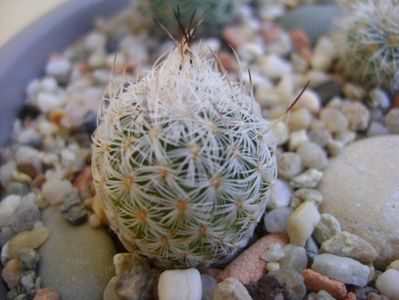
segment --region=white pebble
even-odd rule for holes
[[[291,102],[295,99],[294,92],[294,79],[292,75],[293,74],[285,74],[281,79],[274,90],[279,99],[280,103],[288,104],[287,105],[288,108],[290,102]]]
[[[311,201],[306,201],[297,208],[290,216],[287,221],[287,233],[290,240],[290,244],[292,244],[303,247],[305,244],[307,239],[312,235],[313,231],[318,224],[320,220],[320,215],[317,207],[315,203]]]
[[[349,122],[349,127],[350,129],[355,131],[359,130],[363,130],[367,128],[370,118],[370,113],[366,106],[359,102],[352,102],[343,105],[342,111],[346,118]]]
[[[399,259],[392,261],[386,268],[386,270],[391,269],[393,269],[399,271]]]
[[[309,169],[307,170],[301,174],[291,179],[290,184],[292,187],[297,188],[313,188],[317,187],[323,175],[323,173],[315,169]]]
[[[88,34],[85,39],[85,47],[89,50],[93,51],[95,50],[104,48],[106,44],[106,37],[103,33],[97,32],[96,33],[95,31]]]
[[[333,108],[327,107],[322,110],[320,114],[320,118],[329,132],[334,133],[342,132],[343,131],[348,127],[349,123],[345,116],[342,112],[335,108]]]
[[[21,203],[22,199],[22,197],[18,195],[10,195],[0,201],[0,227],[9,225],[11,220]]]
[[[311,65],[313,69],[318,70],[325,71],[329,69],[333,61],[337,54],[337,50],[336,47],[333,42],[329,38],[325,37],[321,37],[318,41],[315,47],[311,61]]]
[[[265,56],[262,56],[259,60],[259,64],[262,71],[264,75],[272,79],[282,78],[281,77],[292,72],[292,67],[290,63],[278,56],[273,54]]]
[[[274,125],[271,127],[273,135],[275,139],[277,145],[282,145],[286,143],[288,141],[289,133],[288,127],[282,122],[280,121],[278,121],[272,124]]]
[[[14,170],[15,172],[16,166],[16,162],[11,160],[9,161],[0,167],[0,182],[3,187],[7,187],[8,185],[12,180],[12,174]]]
[[[58,57],[50,60],[46,66],[46,74],[50,76],[54,76],[56,77],[60,76],[64,76],[68,74],[71,68],[71,64],[69,60],[63,57]]]
[[[305,168],[313,168],[318,170],[322,170],[326,167],[328,163],[328,159],[326,154],[324,150],[317,144],[312,142],[305,142],[307,143],[303,143],[297,150],[296,153],[300,156],[302,163]]]
[[[309,141],[309,138],[307,134],[306,130],[299,130],[291,133],[289,139],[289,149],[290,151],[294,151],[302,144]]]
[[[197,269],[191,268],[192,269],[180,270],[168,270],[163,272],[160,276],[158,284],[158,292],[159,300],[201,300],[202,294],[202,286],[200,273]]]
[[[44,92],[40,92],[37,98],[37,104],[39,109],[44,113],[46,113],[54,110],[58,108],[64,103],[64,99],[62,97],[52,94]]]
[[[371,105],[375,106],[373,107],[378,107],[384,110],[389,108],[391,104],[389,97],[386,92],[379,88],[373,88],[369,93],[369,97],[371,101]]]
[[[270,202],[268,206],[271,209],[273,209],[281,207],[285,207],[289,206],[290,201],[292,194],[292,190],[288,183],[277,178],[271,186],[270,198]]]
[[[269,262],[266,264],[266,268],[268,272],[278,271],[280,268],[280,266],[278,262]]]
[[[294,110],[302,108],[305,108],[310,111],[310,112],[315,114],[319,112],[321,104],[320,98],[319,97],[317,93],[309,89],[308,89],[303,92],[303,93],[298,101],[293,108]]]
[[[312,121],[312,116],[308,110],[304,108],[303,108],[296,110],[289,113],[288,125],[290,129],[290,130],[295,131],[304,129],[308,129]]]
[[[376,281],[376,286],[380,293],[385,296],[392,300],[399,300],[399,271],[392,269],[390,269],[379,275]]]
[[[20,146],[16,152],[15,157],[17,164],[32,163],[38,163],[42,160],[42,156],[41,152],[34,148],[27,146]]]
[[[64,195],[65,195],[73,190],[73,186],[72,185],[69,181],[65,180],[54,179],[50,179],[43,184],[42,189],[42,193],[44,197],[49,203],[51,205],[57,205],[62,203]]]

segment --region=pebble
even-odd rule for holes
[[[296,190],[293,194],[291,201],[290,208],[295,209],[300,205],[306,201],[311,201],[318,205],[323,201],[323,197],[321,193],[317,190],[315,189],[305,188],[301,188]]]
[[[367,136],[371,137],[372,136],[385,135],[389,134],[389,131],[387,127],[383,124],[379,122],[375,121],[371,121],[367,130]]]
[[[326,154],[324,150],[317,144],[312,142],[304,142],[306,143],[301,144],[297,150],[296,151],[297,155],[298,154],[301,159],[302,163],[305,168],[312,168],[318,170],[322,170],[326,167],[328,163],[328,159]]]
[[[305,269],[302,273],[306,287],[307,287],[308,291],[318,292],[323,290],[327,292],[337,299],[342,299],[347,295],[347,290],[345,284],[339,281],[330,278],[314,271],[310,269]]]
[[[228,277],[221,282],[217,284],[216,288],[215,288],[212,296],[212,300],[223,300],[227,299],[236,300],[252,300],[252,298],[243,284],[237,279],[233,277]]]
[[[33,300],[60,300],[60,297],[56,289],[52,288],[41,288],[37,290]]]
[[[317,225],[319,223],[320,217],[317,207],[314,202],[307,201],[302,204],[292,213],[288,219],[287,224],[287,233],[289,237],[290,243],[296,245],[303,247],[305,244],[307,239],[311,236],[314,229]]]
[[[14,258],[10,260],[5,264],[1,274],[3,280],[4,280],[10,290],[16,287],[22,275],[22,270],[20,262],[18,259]]]
[[[399,147],[399,136],[392,135],[364,139],[348,145],[338,157],[331,161],[324,173],[319,189],[325,199],[320,205],[321,213],[329,213],[335,216],[340,223],[343,230],[362,237],[374,247],[378,254],[374,264],[377,268],[382,269],[392,261],[399,256],[399,246],[396,239],[399,234],[399,204],[399,199],[397,191],[397,184],[399,180],[399,174],[396,167],[399,163],[398,151]],[[375,216],[378,211],[378,217]]]
[[[12,160],[11,160],[0,166],[0,183],[1,183],[3,187],[7,187],[10,183],[12,180],[12,173],[16,168],[16,162]],[[0,219],[1,221],[1,217]]]
[[[25,184],[16,182],[12,182],[7,186],[6,191],[6,193],[9,195],[13,194],[16,195],[23,196],[27,195],[30,191],[29,187]]]
[[[323,173],[315,169],[309,169],[297,176],[293,177],[290,181],[290,185],[295,188],[316,188],[318,185],[321,179],[322,179]]]
[[[350,82],[346,82],[348,83],[345,83],[342,90],[345,97],[351,100],[360,100],[364,98],[366,94],[365,90],[360,86],[358,85],[356,85]]]
[[[36,277],[36,272],[32,270],[27,271],[23,272],[19,283],[22,288],[26,294],[30,297],[35,294],[36,290],[40,287],[40,279]]]
[[[61,107],[61,106],[64,102],[63,98],[46,92],[42,92],[38,95],[37,100],[37,105],[41,112],[46,113],[53,111]]]
[[[41,190],[44,197],[49,203],[50,205],[55,206],[61,204],[63,201],[65,196],[73,191],[73,187],[69,180],[50,179],[44,183]]]
[[[294,47],[298,48],[296,49],[306,48],[310,48],[311,45],[310,40],[307,34],[301,29],[294,29],[290,31],[290,36]]]
[[[278,173],[279,177],[283,178],[288,180],[300,174],[301,173],[303,168],[301,159],[299,155],[293,152],[285,152],[277,156],[279,157],[278,158],[277,163],[278,169]]]
[[[312,262],[315,256],[319,254],[319,247],[315,240],[311,237],[306,241],[304,248],[305,247],[306,252],[308,259],[309,262]]]
[[[45,225],[50,230],[50,235],[48,241],[39,249],[40,261],[40,265],[38,276],[42,278],[42,286],[56,288],[61,299],[101,299],[105,288],[111,277],[114,277],[114,268],[112,259],[115,254],[114,244],[108,234],[101,228],[92,228],[87,223],[80,226],[73,226],[66,221],[61,214],[58,208],[54,207],[50,207],[42,211],[42,218]],[[59,262],[61,257],[63,263]]]
[[[212,296],[217,285],[218,284],[215,278],[212,276],[204,274],[201,274],[202,292],[202,296],[201,300],[212,300]]]
[[[332,296],[332,295],[327,292],[323,290],[320,291],[316,293],[313,292],[308,294],[306,298],[306,300],[335,300],[336,298]]]
[[[276,55],[272,54],[264,56],[263,56],[259,58],[259,65],[262,72],[267,78],[273,79],[277,79],[292,72],[292,67],[290,63],[282,58]]]
[[[258,240],[246,250],[243,252],[231,262],[227,266],[225,269],[218,274],[217,279],[220,281],[225,279],[229,277],[234,277],[241,281],[241,283],[245,284],[249,284],[257,281],[261,278],[264,273],[266,265],[266,262],[262,259],[262,255],[270,248],[274,245],[279,245],[281,246],[287,244],[288,240],[286,236],[281,234],[270,234],[265,236],[264,236]]]
[[[280,259],[278,261],[281,270],[282,269],[290,269],[295,270],[299,272],[302,272],[307,266],[308,261],[305,249],[302,247],[297,246],[289,244],[283,247],[284,256]]]
[[[63,202],[60,207],[60,210],[65,219],[70,223],[74,225],[79,225],[83,223],[87,220],[88,216],[87,212],[79,196],[79,191],[75,188],[69,193],[64,194],[63,198]]]
[[[324,147],[332,140],[332,136],[330,132],[329,132],[324,128],[313,128],[315,129],[310,129],[310,131],[308,133],[309,138],[311,142],[315,143],[321,147],[323,148]]]
[[[368,282],[370,274],[370,270],[368,267],[353,259],[345,257],[342,257],[330,254],[320,254],[314,258],[311,268],[312,270],[328,277],[342,282],[348,284],[350,284],[362,287],[366,286]]]
[[[8,251],[11,257],[16,258],[20,256],[21,251],[25,248],[36,249],[40,247],[49,237],[49,233],[48,229],[44,228],[39,228],[29,231],[24,231],[17,234],[9,241],[9,246]]]
[[[313,233],[314,238],[319,244],[320,245],[325,241],[329,239],[340,232],[341,232],[341,226],[339,222],[333,215],[326,213],[322,213],[320,216],[320,221],[318,225],[316,227]]]
[[[225,51],[220,51],[217,56],[221,64],[225,69],[226,71],[230,71],[232,72],[237,71],[238,68],[236,58],[232,55],[229,53]]]
[[[392,261],[386,268],[386,270],[390,269],[394,269],[398,271],[399,271],[399,259]]]
[[[223,38],[230,44],[235,48],[238,48],[244,44],[245,44],[245,40],[243,36],[241,34],[238,28],[233,26],[227,26],[223,31]]]
[[[40,211],[36,203],[36,196],[34,193],[30,193],[23,197],[16,211],[14,212],[12,220],[10,223],[11,228],[16,232],[20,232],[25,231],[32,230],[35,224],[40,218]]]
[[[373,107],[377,107],[385,111],[390,107],[391,103],[391,101],[389,97],[385,91],[379,88],[375,88],[371,90],[370,89],[369,96],[371,104]]]
[[[291,131],[295,131],[305,129],[306,131],[310,125],[312,121],[312,116],[310,112],[306,109],[304,108],[300,108],[300,109],[293,111],[289,112],[288,126]]]
[[[279,208],[273,209],[273,210],[265,214],[264,219],[264,223],[266,231],[270,233],[286,233],[287,225],[287,221],[288,217],[292,214],[293,210],[289,207],[281,207]]]
[[[188,299],[197,300],[201,300],[202,296],[202,290],[201,275],[197,269],[191,268],[192,269],[178,270],[168,270],[161,273],[158,284],[158,292],[159,300],[184,300]]]
[[[399,298],[399,271],[392,269],[390,269],[379,275],[376,281],[376,286],[380,293],[390,299],[394,300],[398,300]]]
[[[345,145],[346,145],[355,141],[356,137],[356,133],[350,130],[344,130],[344,131],[337,133],[335,137],[337,140],[341,142]]]
[[[286,269],[282,269],[275,271],[271,272],[261,277],[259,281],[250,285],[247,287],[250,294],[254,300],[273,299],[282,299],[301,300],[305,297],[306,293],[306,289],[302,275],[298,272],[294,270]]]
[[[342,151],[345,145],[345,143],[341,141],[335,140],[331,140],[327,143],[326,148],[327,150],[330,155],[334,157],[339,155]]]
[[[284,144],[288,141],[289,135],[289,130],[287,126],[282,122],[280,121],[281,122],[277,122],[271,127],[274,138],[275,137],[277,146],[278,145],[282,145]]]
[[[351,102],[346,104],[342,107],[342,111],[346,118],[349,122],[349,129],[350,129],[355,131],[364,130],[368,127],[368,125],[370,118],[370,113],[366,106],[359,102]]]
[[[344,131],[348,127],[349,123],[345,116],[342,112],[335,108],[333,108],[327,107],[322,109],[320,114],[320,118],[321,120],[324,124],[327,130],[331,133],[336,133]]]
[[[45,70],[47,75],[54,77],[62,77],[68,75],[71,69],[71,62],[66,58],[62,56],[57,56],[52,58],[51,58],[49,62],[47,64]]]
[[[341,84],[336,80],[330,79],[326,81],[318,84],[319,85],[314,86],[313,89],[319,97],[320,99],[321,104],[325,104],[335,97],[339,96],[341,92]]]
[[[102,33],[98,31],[93,31],[87,35],[84,41],[85,48],[89,50],[90,51],[94,51],[99,49],[103,49],[105,47],[107,40],[106,36]]]
[[[294,151],[302,144],[309,141],[309,138],[306,131],[304,130],[300,130],[292,132],[291,133],[289,137],[289,149],[290,151]]]
[[[8,195],[7,197],[2,199],[0,203],[0,227],[9,225],[12,221],[13,216],[22,202],[22,197],[18,195]]]
[[[123,297],[119,296],[116,291],[116,285],[118,281],[118,277],[116,276],[115,276],[111,278],[104,290],[103,295],[103,300],[123,300]]]
[[[39,261],[39,255],[35,250],[27,248],[20,250],[19,258],[21,265],[22,269],[26,271],[27,270],[35,270]]]
[[[398,134],[399,132],[399,108],[392,108],[387,114],[385,118],[385,123],[390,133],[394,134]]]
[[[268,208],[272,209],[289,206],[290,200],[291,200],[292,190],[288,183],[282,180],[278,179],[276,179],[271,186],[270,197],[270,201],[268,205]]]
[[[321,252],[330,253],[339,256],[349,257],[354,259],[362,263],[369,263],[373,261],[377,258],[377,253],[373,246],[370,245],[367,241],[356,235],[343,231],[337,233],[333,236],[322,243],[320,248]]]

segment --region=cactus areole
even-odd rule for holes
[[[176,48],[170,51],[162,62],[155,66],[149,74],[137,80],[127,80],[117,89],[112,89],[108,96],[103,99],[99,115],[98,126],[93,136],[92,170],[97,197],[102,201],[110,224],[128,250],[155,260],[159,265],[178,267],[209,265],[226,262],[247,244],[267,205],[270,185],[276,177],[275,146],[269,123],[262,118],[260,107],[255,101],[251,91],[240,82],[230,82],[224,73],[219,71],[217,61],[209,52],[198,46],[191,46],[187,39],[182,39]]]

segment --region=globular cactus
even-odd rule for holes
[[[99,124],[93,136],[92,173],[97,196],[102,202],[111,225],[127,248],[155,260],[159,264],[165,266],[184,267],[222,263],[229,259],[247,244],[267,205],[270,185],[276,177],[275,146],[268,122],[262,118],[260,108],[249,89],[239,82],[232,82],[219,70],[216,60],[201,52],[203,48],[188,45],[187,40],[182,40],[176,48],[169,53],[164,61],[153,68],[149,74],[135,81],[129,79],[116,91],[111,92],[108,98],[103,100],[103,109],[99,115]]]
[[[225,26],[234,20],[237,15],[237,6],[239,2],[238,0],[140,0],[136,2],[137,10],[141,12],[142,15],[146,15],[150,19],[156,20],[174,35],[180,30],[174,18],[174,11],[180,10],[180,19],[183,24],[188,24],[193,13],[196,13],[197,19],[206,14],[207,16],[197,34],[201,36],[207,36],[218,35]],[[162,32],[158,24],[152,22],[152,27],[156,29],[157,32]]]
[[[372,86],[379,85],[392,90],[399,88],[399,2],[396,0],[370,0],[355,2],[351,7],[347,15],[341,22],[341,47],[343,50],[340,57],[339,66],[347,77],[368,86]]]

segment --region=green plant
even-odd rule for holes
[[[180,31],[175,19],[174,13],[177,9],[181,12],[179,18],[183,24],[188,24],[193,13],[195,13],[197,22],[202,15],[207,15],[202,25],[199,29],[198,35],[203,36],[218,35],[226,24],[230,23],[236,15],[236,9],[238,1],[228,0],[142,0],[137,2],[138,10],[149,18],[157,21],[167,28],[169,32],[173,35]],[[152,21],[152,25],[158,32],[162,32],[158,24]]]
[[[201,47],[189,47],[187,39],[183,39],[175,49],[147,75],[136,81],[129,80],[117,89],[112,88],[108,98],[104,99],[98,127],[93,136],[92,172],[97,196],[102,202],[111,225],[127,248],[154,259],[163,266],[183,267],[221,263],[229,259],[240,249],[246,245],[263,213],[267,204],[270,186],[276,175],[275,146],[268,122],[262,118],[260,108],[247,88],[241,83],[230,82],[224,73],[218,72],[215,60],[200,52]]]
[[[368,86],[380,85],[393,90],[399,88],[399,6],[396,0],[388,0],[380,1],[369,0],[356,2],[352,5],[349,12],[343,19],[341,24],[342,46],[343,50],[340,58],[339,65],[347,76],[351,79],[355,80]]]

